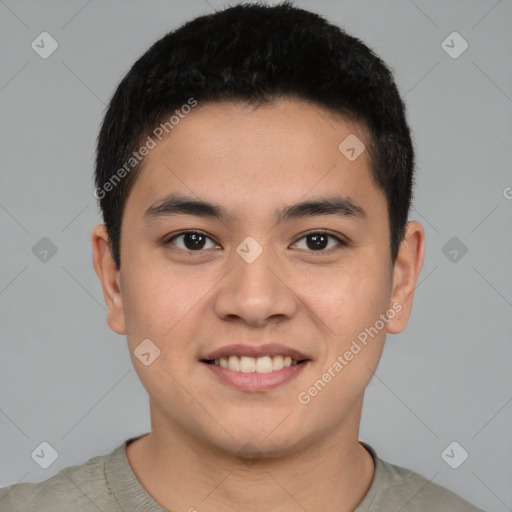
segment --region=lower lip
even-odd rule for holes
[[[304,362],[267,373],[258,373],[254,372],[246,373],[235,371],[219,366],[202,362],[207,368],[211,371],[222,381],[234,387],[243,391],[254,392],[265,391],[270,390],[298,376],[304,369],[308,362]]]

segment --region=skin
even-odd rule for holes
[[[390,263],[388,214],[385,194],[372,182],[367,151],[351,162],[337,148],[350,133],[365,141],[365,129],[336,114],[291,98],[256,108],[234,103],[199,104],[145,159],[143,169],[126,202],[121,233],[121,270],[117,269],[108,248],[109,239],[103,223],[95,227],[92,234],[94,268],[102,284],[111,330],[126,336],[135,370],[149,395],[152,431],[127,447],[128,460],[140,482],[161,506],[170,510],[229,511],[352,511],[361,502],[373,479],[374,467],[370,454],[357,442],[364,392],[377,367],[387,333],[402,333],[408,322],[424,254],[424,230],[419,222],[410,221],[395,264]],[[233,342],[258,346],[272,341],[300,350],[311,360],[297,377],[267,392],[245,392],[222,383],[199,359],[207,353]],[[274,209],[331,194],[348,197],[366,210],[366,218],[318,215],[275,224]],[[188,215],[175,215],[144,223],[144,211],[173,191],[220,204],[231,213],[225,221]],[[360,332],[374,324],[396,302],[403,308],[306,406],[297,399],[299,393],[308,390],[350,345]],[[182,236],[166,246],[171,234],[193,229],[208,235],[203,249],[193,251]],[[160,350],[160,356],[145,367],[133,353],[142,340],[149,338]],[[254,238],[264,251],[253,263],[247,263],[235,250],[248,235]],[[346,247],[331,238],[328,247],[314,251],[305,235],[325,230],[347,242]]]

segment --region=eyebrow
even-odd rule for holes
[[[274,216],[276,223],[281,223],[288,220],[323,215],[336,215],[346,218],[363,219],[367,217],[364,209],[348,197],[336,196],[329,196],[312,199],[294,204],[275,211]],[[183,214],[201,217],[218,219],[224,221],[231,217],[228,211],[223,206],[202,200],[177,194],[171,194],[148,208],[143,216],[146,223],[165,217]]]

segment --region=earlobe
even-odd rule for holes
[[[117,268],[110,250],[110,240],[106,228],[104,224],[99,224],[93,228],[91,240],[93,251],[93,265],[96,273],[101,283],[108,311],[107,323],[112,330],[119,334],[126,334],[125,321],[120,282],[120,272]]]
[[[391,297],[390,308],[395,304],[394,308],[397,312],[394,318],[388,323],[387,332],[391,334],[397,334],[403,331],[407,325],[412,311],[414,292],[417,285],[418,278],[422,268],[424,257],[425,236],[423,227],[418,221],[411,221],[407,224],[405,237],[401,244],[397,258],[394,265],[393,274],[393,288]]]

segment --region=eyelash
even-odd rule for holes
[[[296,241],[294,245],[303,239],[309,236],[314,235],[325,235],[337,241],[340,247],[344,247],[348,245],[348,243],[342,239],[335,235],[326,231],[313,231],[303,235]],[[213,241],[211,237],[200,231],[193,230],[189,230],[180,232],[169,237],[164,241],[164,245],[173,245],[172,242],[176,239],[184,235],[191,234],[197,234],[203,236],[212,241]],[[315,254],[327,253],[336,248],[331,248],[329,249],[323,249],[315,251],[313,250],[308,250],[306,251]],[[197,253],[204,252],[204,249],[200,249],[196,251],[185,249],[177,248],[174,250],[182,251],[188,253]]]

